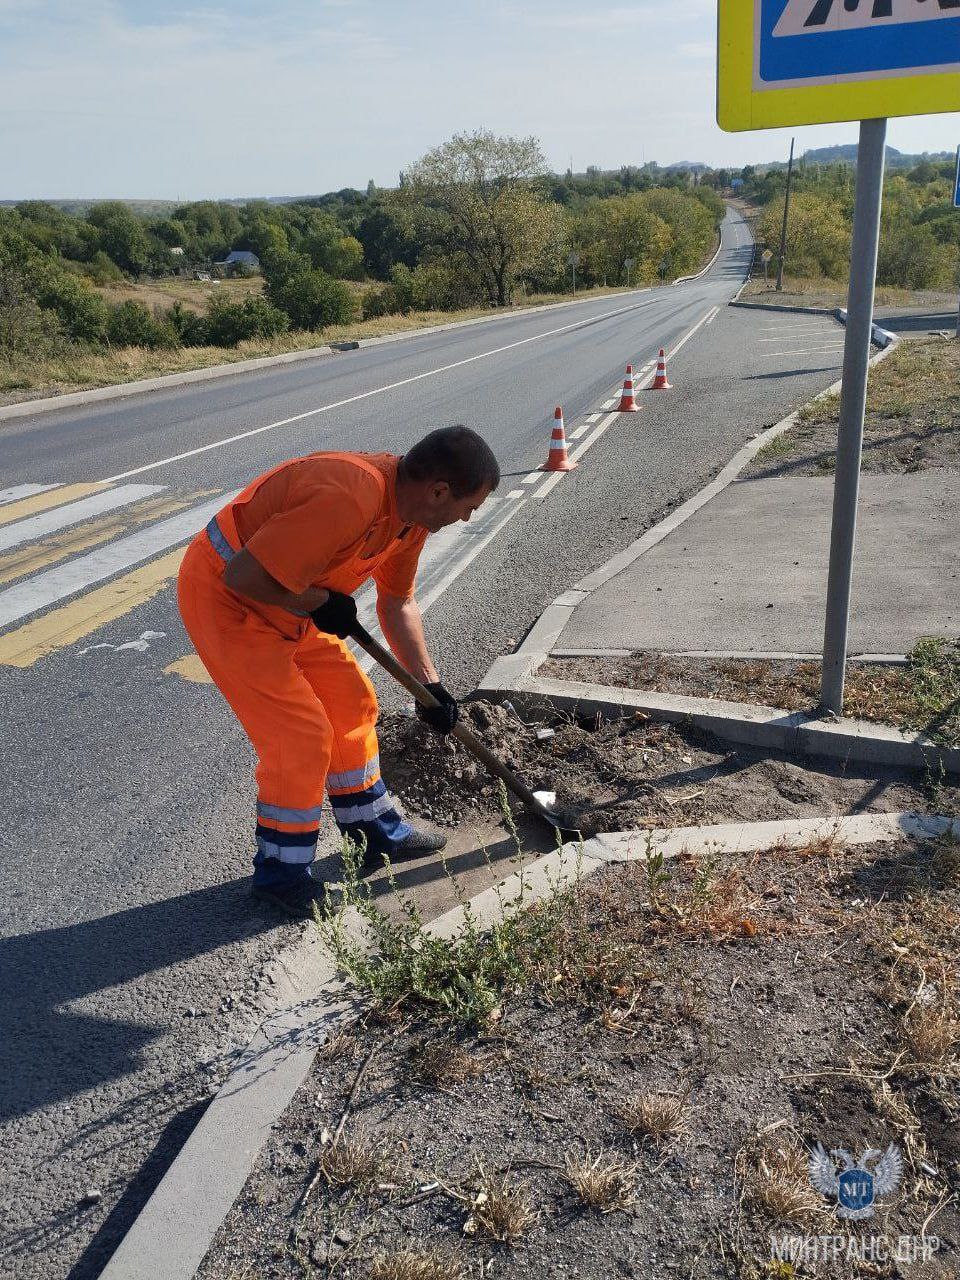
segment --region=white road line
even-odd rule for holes
[[[616,397],[613,397],[602,403],[602,409],[607,411],[611,409],[614,404],[617,403]]]
[[[768,353],[757,353],[758,358],[764,359],[771,358],[778,358],[782,356],[789,356],[811,354],[831,354],[840,355],[843,351],[843,345],[839,346],[821,347],[807,349],[800,349],[770,352]]]
[[[120,473],[108,479],[107,483],[123,480],[263,433],[284,426],[303,421],[323,413],[385,393],[522,346],[548,338],[606,318],[612,318],[648,304],[634,304],[584,319],[492,349],[410,377],[271,423]]]
[[[48,534],[135,502],[163,491],[166,486],[156,485],[133,484],[105,490],[89,497],[21,520],[0,528],[0,552],[40,538]]]
[[[820,322],[814,323],[807,323],[800,325],[769,325],[761,327],[761,332],[778,333],[812,332],[821,331],[829,327]]]
[[[787,336],[782,333],[772,337],[757,339],[757,344],[768,344],[785,340],[790,341],[805,340],[803,334],[799,335]],[[825,337],[832,336],[834,331],[826,328],[819,328],[806,331],[810,336],[809,340],[813,340],[816,334]]]
[[[603,415],[599,412],[588,414],[586,419],[587,423],[597,421]]]
[[[530,473],[522,479],[522,484],[529,485],[537,482],[541,478],[541,474],[538,470]]]
[[[719,308],[713,308],[704,315],[699,322],[692,327],[678,342],[671,350],[666,353],[667,358],[672,359],[682,348],[709,319],[712,314],[719,310]]]
[[[719,313],[720,308],[715,306],[713,314],[710,317],[707,322],[708,325],[713,323]]]
[[[590,430],[593,425],[592,421],[588,419],[571,433],[570,433],[568,438],[571,440],[577,440],[588,431]]]
[[[514,489],[509,492],[506,496],[506,500],[512,499],[519,498],[524,496],[522,489]]]
[[[61,484],[22,484],[20,485],[0,490],[0,505],[6,505],[16,501],[61,487]]]
[[[4,627],[40,611],[50,605],[84,590],[193,537],[220,508],[237,496],[238,492],[224,494],[207,502],[71,561],[64,565],[38,574],[0,593],[0,627]]]
[[[570,460],[576,462],[600,439],[611,423],[620,416],[618,412],[613,412],[608,414],[596,427],[591,435],[576,449],[569,454]],[[531,495],[535,499],[540,500],[547,496],[563,477],[570,473],[564,472],[555,472],[548,475],[543,484]]]

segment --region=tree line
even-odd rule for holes
[[[878,284],[913,289],[951,288],[957,283],[960,258],[960,211],[952,206],[954,162],[924,160],[908,169],[889,172],[885,177],[877,278]],[[842,164],[802,164],[794,170],[784,268],[791,277],[824,277],[843,281],[848,275],[854,194],[854,169]],[[787,172],[781,168],[761,174],[748,165],[742,172],[744,194],[761,206],[756,236],[774,252],[771,270],[778,264]]]
[[[582,286],[636,284],[695,271],[713,246],[724,205],[711,184],[691,185],[688,174],[627,166],[613,173],[550,174],[537,140],[478,133],[457,135],[406,168],[396,189],[347,190],[288,203],[199,201],[182,205],[163,216],[143,216],[121,201],[102,201],[81,212],[70,212],[45,202],[27,201],[0,210],[0,359],[45,352],[73,343],[91,347],[233,345],[245,339],[273,337],[289,329],[315,331],[363,318],[413,311],[446,311],[481,305],[504,307],[531,294],[570,289],[572,255],[576,255],[576,280]],[[203,315],[179,303],[157,311],[131,300],[111,305],[102,290],[112,284],[194,274],[225,258],[231,250],[250,250],[260,259],[264,293],[233,302],[215,297]]]

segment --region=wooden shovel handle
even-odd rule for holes
[[[503,781],[507,788],[533,810],[552,821],[544,807],[529,788],[460,720],[452,731],[452,735],[494,775]],[[423,684],[407,671],[387,649],[376,641],[358,622],[351,631],[351,637],[424,707],[436,707],[440,704]]]

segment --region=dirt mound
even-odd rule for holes
[[[396,713],[383,716],[378,727],[382,768],[387,785],[409,811],[451,828],[477,815],[499,812],[501,806],[499,784],[455,738],[439,738],[412,714]],[[480,701],[464,704],[461,709],[465,724],[512,770],[529,786],[551,788],[551,762],[536,739],[536,727],[525,724],[515,712],[503,706]]]
[[[462,706],[466,724],[533,790],[554,790],[564,823],[588,837],[602,832],[810,816],[866,810],[926,809],[931,805],[916,776],[890,770],[834,766],[822,761],[798,761],[781,754],[741,749],[688,726],[657,723],[639,714],[581,723],[569,717],[523,718],[510,707],[477,700]],[[438,738],[412,714],[389,714],[379,725],[384,779],[409,812],[447,828],[501,812],[499,785],[456,740]],[[935,801],[938,811],[951,813],[960,810],[960,789],[941,784]]]

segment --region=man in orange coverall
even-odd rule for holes
[[[377,586],[377,610],[383,633],[399,661],[434,693],[441,706],[417,710],[422,720],[441,735],[450,732],[459,716],[456,701],[443,686],[428,653],[414,588],[418,560],[427,535],[473,514],[499,482],[499,465],[485,441],[463,425],[433,430],[405,455],[320,452],[282,464],[257,479],[217,514],[189,547],[179,573],[178,593],[181,615],[200,658],[232,708],[256,750],[258,795],[253,892],[296,916],[309,915],[324,886],[311,875],[325,787],[339,828],[375,856],[439,850],[446,839],[414,828],[401,817],[381,778],[375,725],[378,709],[374,688],[344,643],[358,615],[352,595],[371,576]]]

